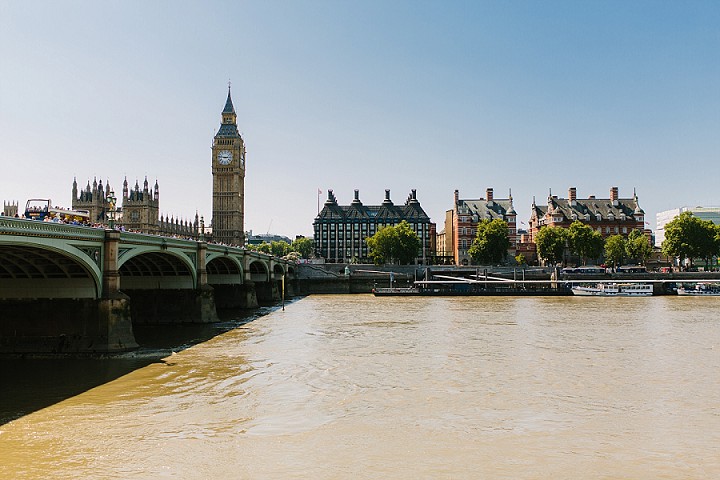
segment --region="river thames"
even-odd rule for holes
[[[336,479],[340,478],[439,479],[577,479],[695,479],[720,477],[720,298],[433,297],[375,298],[369,295],[312,295],[244,323],[242,318],[218,335],[184,349],[181,342],[107,359],[63,360],[0,360],[3,372],[0,436],[0,479]]]

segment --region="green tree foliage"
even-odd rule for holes
[[[560,227],[542,227],[539,231],[535,239],[538,256],[543,259],[548,263],[552,265],[556,265],[562,261],[567,241],[567,230]]]
[[[570,226],[567,233],[568,237],[568,243],[571,251],[580,257],[583,264],[586,264],[587,258],[597,260],[603,254],[604,241],[600,233],[588,225],[576,220]]]
[[[478,223],[476,236],[468,251],[473,260],[477,264],[499,264],[505,260],[510,243],[508,235],[508,223],[500,219],[491,220],[485,219]]]
[[[527,260],[525,256],[521,254],[518,254],[514,257],[516,262],[519,266],[523,266],[527,264]]]
[[[646,260],[652,255],[652,247],[644,233],[638,229],[634,229],[628,236],[626,243],[626,254],[629,259],[640,264],[645,264]]]
[[[692,262],[692,258],[703,258],[708,260],[719,253],[718,229],[712,222],[699,219],[693,216],[691,212],[684,212],[665,225],[665,238],[661,247],[663,254],[672,257],[679,257],[681,263],[687,258]]]
[[[291,249],[290,244],[284,241],[274,241],[270,243],[271,250],[271,254],[277,257],[283,257],[290,253]]]
[[[605,255],[606,261],[612,263],[615,269],[619,263],[621,265],[626,254],[626,248],[627,240],[621,235],[612,235],[605,240]]]
[[[291,246],[292,251],[298,252],[302,258],[309,258],[313,254],[314,248],[314,243],[313,239],[305,237],[295,239],[292,243]]]
[[[407,222],[403,220],[398,226],[387,226],[379,229],[373,236],[366,239],[367,244],[369,248],[369,255],[376,264],[392,263],[411,264],[418,255],[421,245],[420,239]]]
[[[256,244],[254,250],[256,251],[268,254],[271,254],[271,244],[268,243],[263,241],[261,244]]]

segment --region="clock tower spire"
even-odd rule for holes
[[[221,125],[213,140],[212,151],[213,203],[212,236],[215,241],[222,243],[241,246],[245,244],[244,225],[244,189],[245,167],[245,147],[243,139],[237,128],[237,117],[231,96],[230,83],[228,83],[228,93],[226,103],[221,115]]]

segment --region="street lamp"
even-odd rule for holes
[[[108,216],[108,223],[110,229],[114,229],[116,209],[116,204],[117,198],[112,190],[108,192],[106,199],[109,205]]]

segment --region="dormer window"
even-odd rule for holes
[[[596,219],[597,221],[601,221],[602,219],[602,217],[600,213],[597,213],[596,215]]]
[[[589,222],[590,220],[590,214],[588,213],[586,213],[584,217],[585,217],[585,220]]]
[[[626,219],[626,215],[623,213],[621,213],[620,218],[623,221],[627,220]]]

